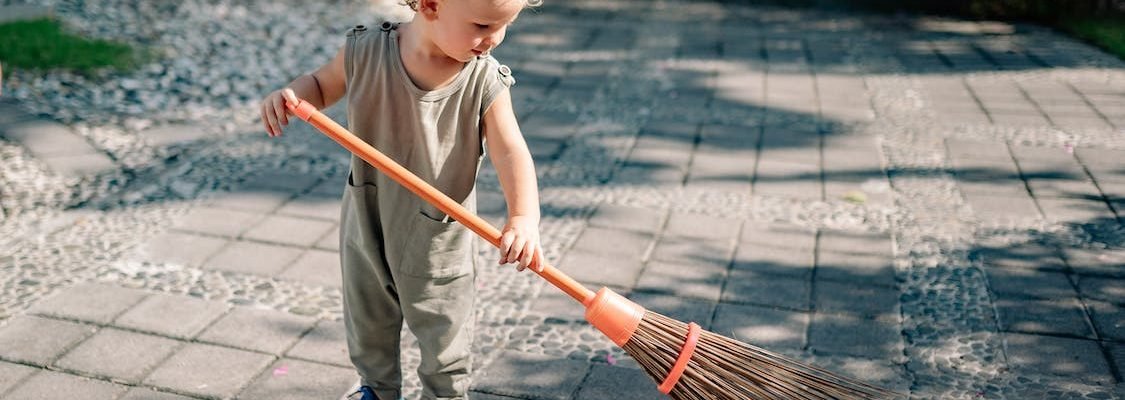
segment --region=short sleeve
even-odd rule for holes
[[[485,88],[481,108],[481,118],[488,109],[495,98],[515,84],[515,78],[511,69],[506,65],[501,64],[493,58],[489,56],[485,73]]]

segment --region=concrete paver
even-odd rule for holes
[[[197,337],[198,341],[273,354],[281,354],[316,324],[315,319],[272,310],[260,310],[240,307],[234,309],[205,330]]]
[[[144,384],[192,395],[219,398],[231,398],[239,392],[274,360],[273,356],[205,344],[190,343],[159,366],[144,380]],[[221,363],[215,362],[222,359]]]
[[[182,343],[174,340],[157,336],[141,334],[110,328],[105,328],[83,342],[60,359],[56,365],[65,369],[78,371],[85,374],[112,379],[116,381],[138,384],[152,369],[180,347]]]
[[[808,339],[809,347],[816,353],[838,354],[877,359],[895,359],[902,351],[903,346],[901,334],[901,329],[897,323],[892,323],[876,320],[871,320],[853,316],[828,314],[817,312],[812,315],[808,332]]]
[[[0,395],[2,395],[17,385],[29,376],[41,370],[40,369],[19,364],[4,362],[0,362]]]
[[[659,398],[665,395],[656,390],[656,386],[644,370],[595,364],[591,368],[589,376],[583,383],[581,388],[575,396],[576,398],[596,400],[638,400]]]
[[[322,320],[310,331],[304,336],[285,354],[289,357],[298,358],[333,365],[350,367],[351,363],[348,357],[347,347],[345,339],[346,332],[342,321],[336,321]]]
[[[95,332],[96,327],[66,321],[30,316],[19,316],[9,319],[0,329],[0,359],[43,366],[49,365],[73,346]],[[50,335],[44,335],[43,332],[50,332]]]
[[[544,355],[537,355],[508,351],[504,351],[489,368],[476,376],[473,385],[473,390],[487,393],[533,399],[566,400],[571,398],[571,394],[578,390],[590,367],[585,361],[561,359]],[[511,379],[518,376],[520,379]]]
[[[282,359],[277,361],[263,372],[242,392],[238,395],[238,399],[291,400],[326,398],[326,393],[341,393],[358,379],[356,372],[350,368],[345,368],[289,359]]]
[[[223,303],[167,294],[156,294],[146,299],[114,320],[113,325],[124,328],[157,334],[178,339],[191,339],[217,319],[226,313],[230,306]]]
[[[287,246],[246,241],[234,241],[207,261],[204,268],[224,271],[267,276],[274,276],[284,271],[286,267],[295,261],[302,253],[302,249]]]
[[[805,333],[809,331],[810,314],[803,312],[788,311],[747,305],[727,304],[719,304],[715,312],[715,317],[712,328],[714,332],[734,339],[775,351],[799,350],[809,343]]]
[[[58,293],[54,296],[41,302],[31,309],[30,312],[53,317],[83,321],[99,324],[108,324],[115,318],[147,297],[147,293],[139,290],[116,287],[108,285],[91,283],[82,284]]]
[[[339,288],[342,282],[340,263],[338,253],[314,249],[310,249],[304,253],[278,276],[279,278],[292,280],[320,286]]]
[[[1085,354],[1101,353],[1096,341],[1049,336],[1009,333],[1004,336],[1013,370],[1024,372],[1045,371],[1069,377],[1079,381],[1104,384],[1113,381],[1106,359],[1101,357],[1084,357]]]
[[[1053,334],[1092,338],[1093,333],[1088,325],[1082,308],[1075,298],[1055,301],[1045,300],[1016,301],[1007,299],[1001,299],[996,302],[997,311],[1001,328],[1009,331],[1020,332]]]
[[[113,400],[126,391],[127,387],[103,381],[80,377],[53,371],[45,370],[33,376],[12,391],[5,395],[5,399],[24,400],[32,400],[54,398],[79,398],[95,400]]]

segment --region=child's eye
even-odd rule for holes
[[[480,29],[487,29],[491,26],[489,25],[476,23],[475,26]]]

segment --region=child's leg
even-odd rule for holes
[[[474,273],[451,278],[431,279],[400,275],[398,284],[402,291],[403,314],[408,326],[417,338],[421,352],[421,364],[417,370],[423,387],[423,399],[465,399],[470,385],[471,363],[470,355],[473,336],[473,311],[475,299]]]
[[[362,202],[364,187],[349,186],[343,202],[340,255],[343,280],[342,284],[344,317],[350,358],[361,378],[361,384],[372,387],[380,399],[398,400],[401,396],[400,337],[402,318],[395,286],[382,249],[383,243],[378,216],[360,207],[353,207],[354,202]]]

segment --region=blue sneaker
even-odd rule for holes
[[[378,400],[378,399],[374,392],[372,388],[368,386],[360,386],[356,393],[361,395],[360,400]]]

